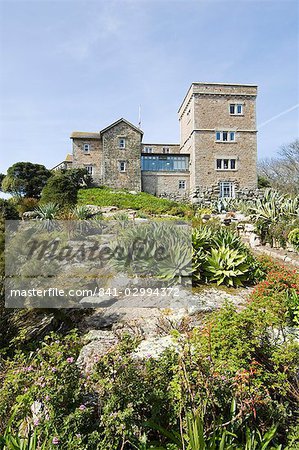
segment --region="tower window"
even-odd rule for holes
[[[236,170],[236,159],[231,159],[225,158],[223,159],[217,159],[216,162],[216,170]]]
[[[90,153],[90,145],[85,143],[83,149],[84,147],[84,153]]]
[[[229,109],[230,115],[242,115],[243,113],[243,104],[239,103],[233,103],[229,105]]]
[[[170,151],[169,147],[163,147],[163,153],[165,153],[169,154],[170,152]]]
[[[234,142],[235,140],[235,132],[233,131],[230,132],[226,131],[216,131],[216,142]]]
[[[186,189],[186,181],[184,180],[179,180],[179,189]]]

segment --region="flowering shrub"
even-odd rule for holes
[[[44,342],[35,352],[27,353],[18,351],[13,359],[5,360],[5,367],[2,373],[2,385],[0,391],[0,433],[4,431],[9,419],[12,432],[26,436],[32,429],[39,437],[39,442],[47,442],[47,449],[55,448],[60,444],[65,448],[77,449],[81,448],[81,433],[87,431],[92,423],[92,417],[93,409],[85,399],[87,393],[86,382],[81,376],[75,363],[80,346],[80,341],[76,333],[71,333],[63,338],[57,338],[54,334],[45,338]],[[72,442],[72,446],[68,448],[68,442]]]
[[[280,265],[276,264],[271,271],[268,272],[266,279],[257,285],[250,297],[250,301],[260,308],[260,311],[268,311],[275,323],[285,324],[286,320],[291,325],[298,325],[299,305],[299,272],[296,270],[292,270]]]

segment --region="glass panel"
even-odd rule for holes
[[[230,167],[233,171],[236,167],[236,161],[237,160],[233,159],[230,161],[230,166],[232,167]]]
[[[216,140],[219,141],[221,140],[221,133],[220,132],[216,132]]]
[[[230,104],[230,114],[235,114],[235,105],[234,104]]]
[[[230,132],[230,140],[233,141],[235,140],[235,132]]]
[[[223,141],[227,141],[228,139],[228,133],[227,132],[223,132]]]
[[[228,169],[229,160],[228,159],[224,159],[223,162],[223,167],[224,169]]]
[[[242,104],[238,104],[237,107],[237,112],[238,114],[242,114]]]
[[[217,159],[217,166],[216,164],[217,169],[221,169],[222,164],[222,160],[221,159]]]
[[[184,171],[188,170],[189,160],[189,156],[164,156],[161,155],[157,156],[141,156],[141,169],[145,171]]]

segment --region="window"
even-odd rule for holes
[[[125,172],[126,170],[126,162],[124,161],[119,161],[119,171],[121,172]]]
[[[220,197],[223,198],[234,198],[235,196],[235,187],[233,182],[220,182],[219,186],[220,188]]]
[[[85,165],[88,175],[93,175],[93,166],[91,165],[87,165],[86,167]]]
[[[235,132],[233,131],[230,132],[226,131],[216,131],[216,142],[234,142],[235,140]]]
[[[124,149],[126,146],[126,139],[124,138],[119,138],[118,143],[118,147]]]
[[[89,153],[90,151],[90,145],[88,144],[84,144],[84,153]]]
[[[241,104],[236,104],[234,103],[229,105],[229,110],[231,115],[242,115],[243,113],[243,105]]]
[[[179,180],[179,189],[185,189],[186,187],[186,181],[184,180]]]
[[[217,159],[216,162],[216,169],[219,170],[236,170],[236,159],[230,159],[227,158],[223,159]]]
[[[169,154],[170,152],[170,151],[169,147],[163,147],[163,153]]]
[[[153,151],[152,147],[144,147],[144,148],[143,152],[146,153],[152,153]]]
[[[169,155],[141,155],[141,170],[146,171],[189,171],[189,155],[179,155],[175,156]]]

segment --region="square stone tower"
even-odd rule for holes
[[[234,197],[243,191],[257,189],[257,176],[256,107],[257,85],[195,82],[190,87],[178,112],[179,116],[181,137],[180,142],[180,152],[190,154],[190,186],[191,192],[196,190],[201,192],[212,191],[216,197]]]

